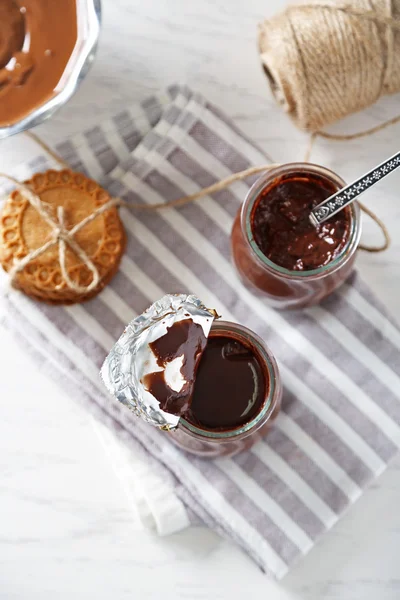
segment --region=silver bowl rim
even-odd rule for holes
[[[0,139],[6,138],[31,128],[35,127],[48,119],[72,97],[81,82],[87,74],[92,64],[96,54],[100,34],[102,13],[101,6],[101,0],[88,0],[93,13],[93,21],[90,35],[79,58],[78,64],[69,77],[65,87],[58,93],[45,103],[17,122],[9,126],[4,127],[0,127]]]

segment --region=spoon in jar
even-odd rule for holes
[[[352,183],[346,186],[313,208],[310,214],[310,219],[313,225],[317,226],[318,224],[322,223],[337,213],[350,204],[362,194],[400,166],[400,151],[380,164]]]

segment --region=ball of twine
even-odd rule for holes
[[[283,13],[265,21],[259,27],[259,47],[262,63],[275,97],[300,128],[314,132],[335,121],[369,106],[382,96],[400,91],[400,0],[351,0],[346,2],[310,0],[305,4],[289,6]]]

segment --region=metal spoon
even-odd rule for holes
[[[331,217],[353,202],[357,198],[362,194],[400,166],[400,151],[352,183],[346,186],[322,202],[313,209],[310,214],[310,219],[313,225],[317,226]]]

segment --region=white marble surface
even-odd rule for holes
[[[272,600],[376,600],[397,600],[400,596],[400,460],[396,460],[340,522],[279,585],[269,582],[239,550],[205,529],[190,530],[161,540],[143,530],[109,463],[89,417],[44,376],[3,331],[0,338],[1,373],[0,386],[0,600],[69,600],[125,598],[176,600],[237,599],[260,592]],[[260,68],[255,45],[256,23],[285,6],[283,0],[201,0],[104,0],[104,27],[97,63],[75,97],[54,119],[37,130],[51,143],[83,128],[162,87],[176,81],[187,82],[214,101],[236,120],[237,124],[278,161],[302,159],[307,140],[275,106]],[[359,269],[394,314],[398,305],[400,289],[400,205],[398,199],[400,175],[394,174],[366,199],[387,223],[393,238],[392,248],[384,254],[360,255]],[[349,180],[398,150],[399,125],[369,138],[347,143],[319,142],[312,159],[332,168]],[[371,109],[335,127],[335,131],[351,131],[373,125],[399,112],[399,96],[385,99]],[[35,149],[26,139],[20,137],[0,143],[1,171],[32,155]],[[365,222],[365,238],[373,243],[379,239],[373,226]]]

